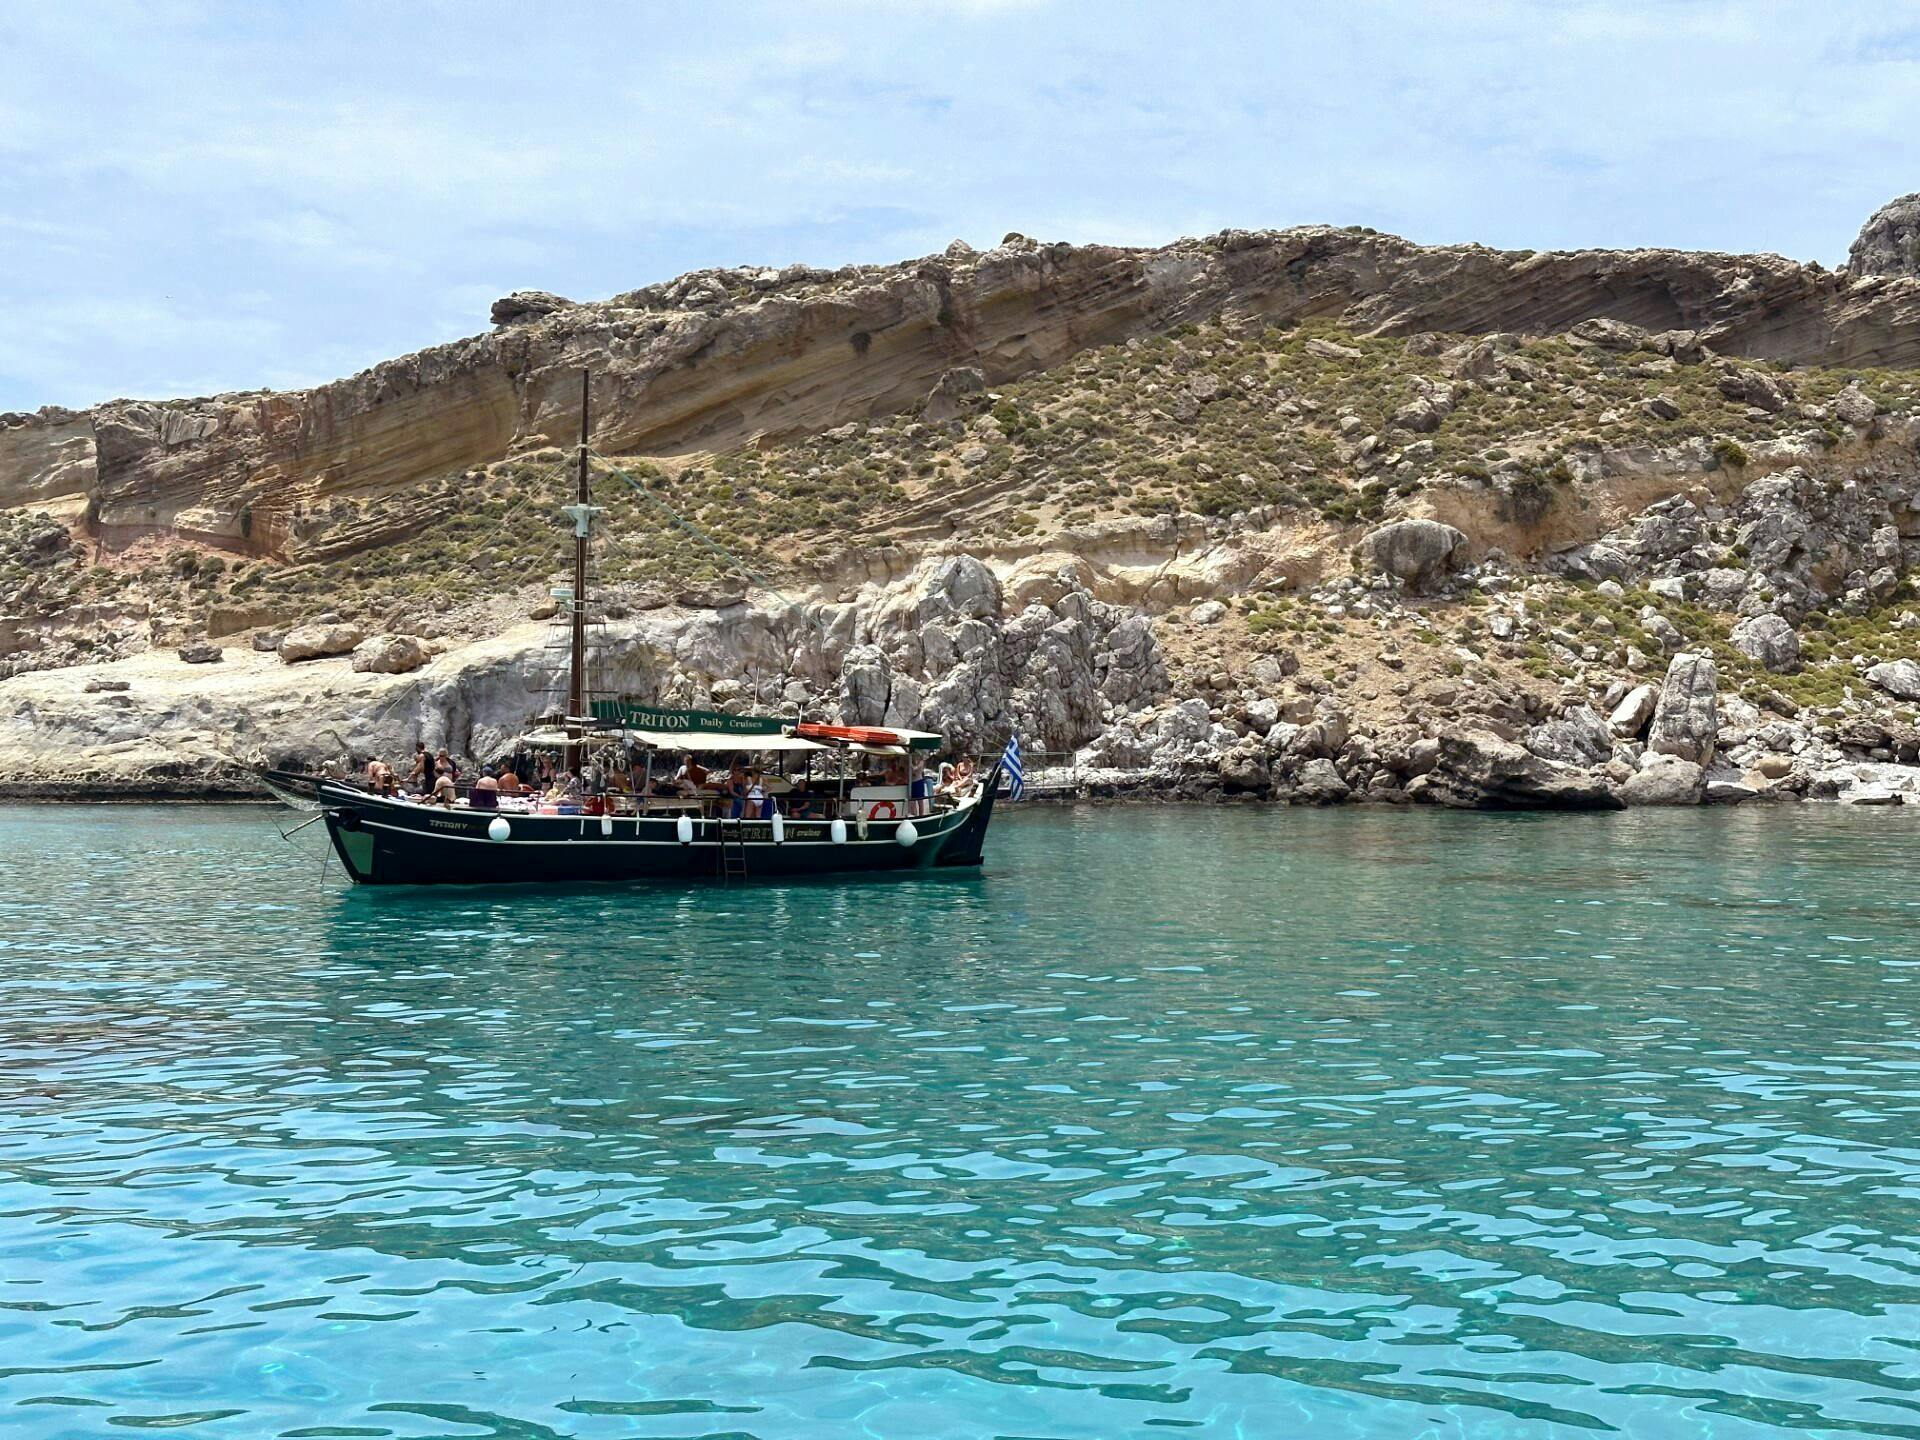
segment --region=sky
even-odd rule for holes
[[[709,265],[886,262],[1019,231],[1039,239],[1148,245],[1222,229],[1363,224],[1428,243],[1476,241],[1507,248],[1666,246],[1775,253],[1837,265],[1868,213],[1920,185],[1920,6],[1846,0],[1774,5],[1761,0],[1352,0],[1336,3],[1086,0],[706,0],[691,4],[415,0],[210,3],[66,1],[0,5],[0,411],[316,384],[414,349],[484,331],[491,300],[517,288],[595,299]]]

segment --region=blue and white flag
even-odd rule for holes
[[[999,761],[1009,780],[1009,800],[1020,801],[1024,792],[1024,772],[1021,761],[1020,748],[1017,734],[1012,734]]]

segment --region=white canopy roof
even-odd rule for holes
[[[693,732],[676,732],[641,730],[624,731],[627,738],[639,744],[662,751],[681,751],[705,753],[755,753],[773,751],[816,751],[831,748],[801,737],[781,734],[757,735],[728,735]]]

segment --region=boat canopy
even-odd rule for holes
[[[648,748],[665,751],[673,750],[704,753],[719,752],[817,751],[832,748],[801,737],[783,734],[751,735],[680,731],[662,731],[636,729],[623,732],[628,740]]]

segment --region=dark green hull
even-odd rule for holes
[[[330,781],[317,788],[333,847],[353,880],[366,884],[500,884],[711,880],[728,876],[783,877],[911,871],[981,863],[986,823],[993,805],[990,789],[964,805],[911,821],[918,835],[910,846],[899,842],[900,821],[884,820],[848,826],[844,843],[833,843],[829,821],[785,820],[782,840],[774,841],[772,821],[695,820],[690,844],[679,840],[677,818],[518,815],[434,807],[379,798]],[[495,818],[505,819],[511,834],[504,841],[490,838],[489,827]]]

